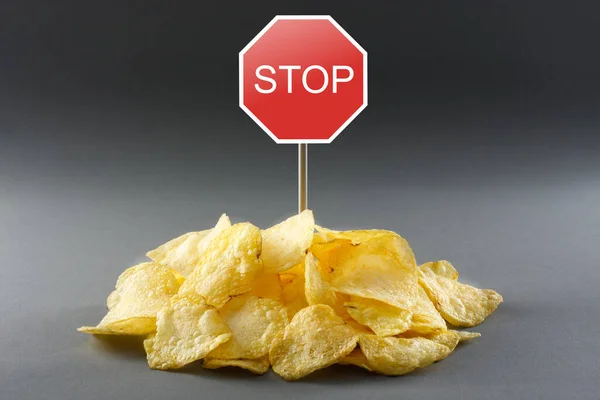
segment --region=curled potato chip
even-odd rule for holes
[[[282,272],[287,270],[302,262],[305,256],[307,250],[310,246],[313,239],[314,231],[314,219],[312,211],[306,210],[301,213],[290,218],[283,222],[268,229],[262,231],[262,251],[261,256],[264,266],[266,272]]]
[[[287,380],[296,380],[316,370],[324,368],[337,362],[343,357],[349,354],[356,346],[358,335],[355,331],[344,323],[343,319],[336,315],[331,307],[324,305],[313,305],[300,310],[285,329],[273,342],[269,355],[270,361],[275,372]]]
[[[288,323],[287,312],[283,305],[276,300],[248,295],[244,295],[232,299],[218,312],[233,335],[231,339],[218,347],[209,354],[210,358],[223,359],[256,359],[268,354],[272,342],[276,335],[285,328]]]
[[[259,257],[261,246],[261,239],[260,230],[255,226],[249,223],[240,223],[224,230],[212,238],[207,248],[199,258],[197,267],[187,278],[181,286],[180,293],[196,292],[205,298],[207,303],[217,308],[222,307],[231,297],[248,292],[252,289],[251,283],[262,273],[263,267]]]
[[[427,334],[446,330],[447,328],[446,323],[429,298],[423,288],[419,286],[417,291],[418,295],[415,303],[411,309],[412,312],[410,330],[416,332],[423,334]]]
[[[437,275],[443,276],[449,279],[453,280],[457,280],[459,276],[458,272],[450,262],[445,260],[438,260],[440,261],[428,262],[423,264],[418,267],[422,270],[429,270]]]
[[[387,375],[401,375],[409,373],[418,368],[422,368],[442,359],[452,352],[447,346],[422,337],[405,338],[391,337],[382,337],[374,335],[362,334],[359,338],[359,346],[367,361],[368,369]]]
[[[201,296],[194,293],[183,295],[178,294],[172,298],[170,304],[159,311],[157,318],[157,328],[156,333],[148,337],[144,342],[149,366],[154,369],[177,369],[204,357],[217,347],[231,338],[231,333],[227,326],[220,316],[216,309],[206,304]]]
[[[432,302],[445,320],[454,325],[460,327],[469,327],[474,326],[480,323],[490,314],[494,311],[503,300],[501,295],[490,289],[479,289],[469,285],[463,284],[435,273],[429,269],[422,269],[420,275],[419,282],[424,289]]]
[[[317,259],[310,253],[308,253],[305,259],[305,294],[307,303],[310,305],[324,304],[332,307],[337,314],[342,317],[346,317],[348,314],[345,309],[344,306],[345,297],[349,297],[339,293],[335,293],[328,282],[323,279]]]
[[[183,276],[186,277],[191,274],[198,264],[201,256],[210,244],[212,239],[223,231],[231,227],[230,221],[226,214],[223,214],[218,221],[214,228],[198,232],[189,232],[170,241],[147,253],[148,257],[159,264],[164,265],[177,271]]]
[[[136,335],[143,335],[153,332],[156,327],[155,323],[157,313],[164,305],[168,304],[170,298],[179,290],[180,284],[175,275],[167,268],[155,263],[150,262],[137,265],[124,271],[118,279],[115,289],[108,297],[107,304],[109,311],[96,327],[85,326],[77,329],[81,332],[95,334]]]
[[[282,293],[282,287],[278,273],[262,273],[251,282],[251,289],[249,294],[259,297],[280,300]]]
[[[412,311],[403,309],[375,300],[351,296],[350,301],[345,303],[344,306],[350,316],[357,322],[370,328],[379,336],[394,336],[402,333],[409,329],[411,325]]]
[[[311,250],[322,265],[324,270],[329,272],[326,278],[334,291],[359,297],[374,299],[404,309],[409,309],[415,303],[418,285],[417,280],[417,271],[414,255],[407,242],[395,233],[386,231],[373,231],[373,239],[364,239],[359,245],[354,245],[347,239],[336,239],[331,242],[312,245]],[[360,233],[362,240],[366,233]],[[325,247],[327,255],[323,256]]]
[[[267,356],[261,358],[255,359],[218,359],[209,357],[205,358],[203,363],[203,367],[207,369],[215,369],[225,367],[237,367],[245,369],[250,371],[256,374],[261,375],[269,371],[270,364]]]

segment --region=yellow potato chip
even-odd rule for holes
[[[119,300],[119,292],[118,294],[117,290],[113,290],[109,295],[106,302],[106,305],[109,310],[115,307]]]
[[[447,346],[452,352],[460,342],[472,339],[481,336],[479,333],[473,332],[450,330],[446,331],[437,333],[427,336],[428,339],[440,344]]]
[[[308,306],[308,304],[305,295],[305,275],[285,274],[280,274],[282,285],[282,294],[281,299],[287,310],[288,318],[291,318],[301,309]]]
[[[457,280],[459,276],[458,272],[450,262],[445,260],[438,260],[440,261],[428,262],[423,264],[418,267],[422,270],[429,270],[438,275],[443,276],[449,279],[453,280]]]
[[[426,336],[426,338],[439,344],[441,344],[447,347],[452,351],[454,350],[460,341],[460,338],[456,330],[447,330],[432,334]]]
[[[284,274],[276,274],[278,275],[280,280],[280,284],[282,285],[282,291],[284,288],[284,286],[289,284],[293,282],[299,275],[283,273]]]
[[[195,237],[194,242],[196,242],[201,238],[205,237],[212,229],[208,229],[198,232],[189,232],[172,239],[156,248],[147,252],[145,255],[153,261],[165,265],[164,261],[171,258],[174,258],[174,253],[182,244],[186,242],[189,237]],[[189,241],[186,247],[189,248]]]
[[[311,245],[315,245],[322,244],[333,241],[339,238],[340,231],[333,230],[326,228],[320,226],[315,224],[315,232],[313,236],[313,240]]]
[[[77,329],[80,332],[97,335],[146,335],[155,331],[156,327],[156,317],[135,317],[129,318],[110,323],[100,324],[97,326],[84,326]]]
[[[345,318],[348,314],[344,307],[344,302],[348,296],[333,292],[328,282],[323,279],[319,266],[318,261],[311,253],[308,253],[305,259],[305,293],[307,304],[312,305],[323,304],[332,307],[338,315]]]
[[[445,320],[454,325],[460,327],[467,327],[474,326],[480,323],[490,314],[494,311],[503,300],[501,295],[490,289],[479,289],[469,285],[463,284],[435,273],[428,269],[422,269],[420,275],[419,282],[426,292],[432,302]]]
[[[186,277],[190,275],[198,264],[199,259],[209,246],[213,238],[232,226],[226,214],[223,214],[218,221],[214,228],[204,231],[187,233],[166,243],[147,253],[149,258],[156,262],[178,271],[182,276]]]
[[[177,369],[204,357],[217,347],[231,338],[230,331],[216,309],[207,305],[202,297],[193,293],[185,295],[177,295],[172,298],[170,304],[159,311],[157,318],[157,328],[156,333],[148,337],[144,342],[149,366],[154,369]]]
[[[375,239],[388,236],[397,236],[397,233],[387,230],[372,229],[366,230],[355,230],[341,231],[333,230],[316,225],[315,226],[316,231],[314,241],[316,243],[326,243],[338,240],[348,240],[351,244],[356,245]]]
[[[222,307],[230,298],[247,292],[252,289],[251,283],[262,273],[263,267],[259,256],[261,248],[261,237],[260,230],[255,226],[249,223],[240,223],[224,230],[210,240],[210,244],[200,257],[196,268],[181,286],[180,293],[196,292],[205,298],[207,303],[217,308]]]
[[[154,332],[157,312],[168,303],[170,298],[179,291],[180,283],[169,269],[153,262],[138,264],[124,271],[118,279],[115,289],[108,297],[107,304],[109,311],[96,327],[85,326],[77,329],[82,332],[94,334],[143,335]]]
[[[282,293],[282,285],[280,281],[279,275],[276,273],[261,273],[255,280],[251,282],[251,289],[249,294],[259,297],[280,300]]]
[[[466,341],[476,338],[481,336],[481,334],[477,332],[461,331],[456,331],[459,337],[459,342]]]
[[[356,347],[358,333],[344,323],[343,319],[336,315],[331,307],[324,305],[315,305],[304,308],[297,313],[281,335],[275,339],[272,345],[269,356],[274,371],[287,380],[296,380],[316,370],[324,368],[337,362],[343,357],[347,355]]]
[[[243,295],[230,300],[219,312],[223,320],[232,333],[231,339],[218,347],[209,354],[210,358],[223,359],[256,359],[268,354],[272,342],[276,335],[285,328],[288,323],[286,308],[276,300],[248,295]]]
[[[317,258],[319,262],[320,268],[330,273],[334,270],[329,264],[340,264],[340,256],[345,248],[352,246],[351,240],[341,239],[335,239],[333,240],[320,243],[315,240],[309,249],[312,255]]]
[[[225,367],[237,367],[241,368],[246,369],[256,374],[261,375],[269,371],[270,364],[267,356],[257,359],[217,359],[208,357],[204,359],[203,367],[209,369],[215,369]]]
[[[319,245],[314,245],[310,248],[329,275],[326,279],[334,291],[359,297],[375,299],[399,308],[408,309],[415,303],[417,294],[417,269],[413,254],[407,242],[398,235],[385,231],[375,231],[373,239],[366,240],[357,245],[352,245],[345,239],[336,239],[335,241]],[[324,247],[332,247],[326,257],[319,257]]]
[[[171,273],[175,276],[177,280],[180,285],[185,281],[185,277],[177,271],[173,269],[169,269]]]
[[[304,258],[300,263],[293,267],[279,274],[280,275],[297,275],[295,276],[301,275],[305,275],[305,265]]]
[[[314,219],[312,211],[306,210],[301,213],[292,217],[281,223],[263,231],[262,232],[262,251],[261,256],[264,266],[266,272],[282,272],[287,270],[302,262],[305,256],[307,250],[310,246],[314,235]]]
[[[350,301],[345,303],[344,306],[348,313],[355,321],[372,329],[374,333],[380,336],[394,336],[402,333],[409,329],[411,323],[412,311],[403,309],[375,300],[351,296]]]
[[[365,369],[369,371],[374,372],[369,365],[367,359],[361,350],[360,347],[356,347],[351,353],[345,356],[340,359],[339,364],[344,365],[353,365]]]
[[[415,303],[411,309],[412,313],[410,330],[418,333],[425,334],[447,330],[446,323],[429,298],[423,288],[419,286],[417,291],[418,295]]]
[[[422,337],[407,338],[389,337],[382,337],[374,335],[361,334],[359,338],[359,345],[367,361],[368,369],[387,375],[401,375],[409,373],[416,369],[427,366],[446,357],[452,351],[446,346]]]

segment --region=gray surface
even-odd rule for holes
[[[420,183],[443,178],[445,183],[422,185],[406,171],[405,184],[370,183],[364,175],[351,184],[342,180],[346,173],[360,177],[360,166],[347,165],[343,173],[325,171],[330,156],[345,159],[336,146],[315,148],[311,155],[313,175],[310,202],[320,223],[334,228],[375,227],[395,229],[411,242],[419,261],[445,258],[453,261],[466,281],[497,289],[506,299],[497,312],[476,329],[482,337],[462,347],[444,361],[408,376],[390,379],[346,367],[336,367],[296,383],[287,383],[271,373],[261,377],[238,371],[193,369],[182,374],[148,370],[139,342],[112,343],[76,332],[77,326],[96,323],[104,314],[104,301],[121,270],[140,261],[146,250],[182,232],[209,227],[221,212],[228,211],[235,220],[249,219],[263,227],[295,211],[294,148],[266,144],[265,149],[273,158],[289,157],[290,168],[286,174],[261,168],[263,178],[271,182],[260,185],[262,190],[251,190],[245,182],[253,177],[253,169],[240,170],[238,174],[221,174],[211,190],[191,189],[181,171],[160,177],[164,181],[175,180],[168,190],[156,190],[155,180],[129,169],[101,176],[102,169],[88,168],[83,176],[61,174],[59,157],[25,174],[26,165],[14,158],[1,188],[0,229],[0,398],[4,400],[30,399],[171,398],[264,398],[269,395],[302,398],[330,396],[337,399],[438,398],[482,399],[531,398],[560,399],[597,399],[600,331],[598,243],[599,239],[600,197],[598,168],[584,174],[564,171],[558,179],[522,172],[510,184],[502,172],[486,182],[441,155],[429,165],[441,167],[435,175],[421,171]],[[565,157],[564,149],[535,150],[555,159],[574,156],[572,165],[596,165],[597,160],[583,150]],[[23,150],[32,146],[13,143],[12,153],[34,162]],[[395,174],[390,169],[373,166],[373,176]],[[502,150],[487,151],[492,161]]]

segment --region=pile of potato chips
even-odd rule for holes
[[[503,300],[494,290],[480,289],[458,282],[457,270],[447,261],[428,262],[418,267],[408,242],[394,232],[382,230],[335,231],[316,226],[312,212],[308,210],[264,231],[249,223],[232,224],[225,214],[212,229],[182,235],[147,253],[152,261],[129,268],[118,278],[115,289],[107,299],[108,312],[96,327],[80,327],[81,332],[104,335],[145,335],[144,345],[149,366],[155,369],[177,369],[200,359],[204,368],[237,366],[261,375],[271,368],[286,380],[294,380],[336,363],[354,365],[386,375],[401,375],[443,359],[462,341],[480,335],[448,328],[470,327],[481,323]]]

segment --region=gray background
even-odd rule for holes
[[[600,102],[599,7],[595,1],[479,1],[348,2],[339,3],[305,2],[284,7],[278,2],[243,7],[231,2],[130,2],[32,1],[2,1],[0,17],[0,399],[103,399],[325,397],[341,399],[435,399],[598,399],[600,358],[599,258],[600,228]],[[104,341],[76,332],[78,326],[96,323],[105,313],[104,301],[122,270],[142,260],[146,251],[179,234],[212,226],[221,213],[265,227],[296,212],[296,147],[274,144],[237,106],[237,52],[276,14],[331,14],[370,54],[370,105],[331,146],[310,146],[310,204],[319,223],[332,228],[388,228],[408,238],[420,262],[449,258],[467,282],[498,290],[506,299],[497,312],[476,329],[482,337],[460,348],[446,360],[405,377],[387,378],[344,366],[319,372],[298,383],[287,383],[271,373],[259,378],[243,371],[190,368],[178,374],[148,370],[139,342]]]

